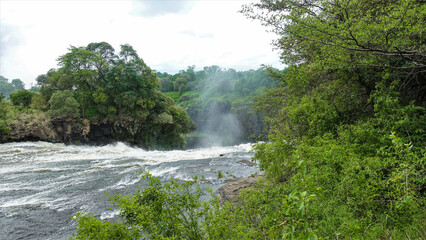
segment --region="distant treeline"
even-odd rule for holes
[[[5,77],[0,75],[0,95],[2,95],[6,98],[9,98],[10,94],[16,91],[24,90],[25,84],[19,79],[12,79],[9,83],[9,79],[8,79]],[[39,89],[39,87],[34,86],[30,88],[30,92],[31,91],[37,92]]]

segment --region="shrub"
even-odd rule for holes
[[[36,94],[35,93],[27,90],[23,90],[19,91],[16,91],[11,94],[10,97],[12,104],[18,106],[29,107],[32,101],[32,97]]]
[[[72,92],[68,90],[63,90],[65,91],[55,91],[52,95],[49,101],[50,109],[48,112],[48,114],[54,117],[77,117],[80,115],[79,112],[79,105],[75,98],[73,96]]]

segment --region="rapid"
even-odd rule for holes
[[[214,190],[218,189],[226,179],[245,177],[260,171],[257,167],[243,164],[240,160],[249,160],[253,157],[250,144],[245,144],[223,147],[214,147],[185,150],[165,151],[148,151],[121,143],[117,143],[104,146],[69,146],[57,143],[38,142],[0,143],[0,239],[6,240],[27,239],[68,239],[75,231],[75,222],[71,220],[73,215],[81,211],[90,212],[104,220],[115,218],[119,213],[112,205],[105,193],[118,194],[130,194],[136,191],[138,185],[142,187],[145,183],[141,178],[141,171],[149,171],[152,175],[157,176],[163,181],[173,178],[185,181],[190,180],[197,176],[204,179],[204,184],[208,184]],[[218,178],[219,171],[223,174],[224,178]]]

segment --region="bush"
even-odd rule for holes
[[[73,96],[72,92],[68,90],[60,91],[58,90],[53,93],[49,101],[50,109],[48,112],[49,115],[55,117],[76,117],[80,116],[79,111],[79,105],[75,98]]]
[[[78,231],[72,239],[138,239],[142,238],[153,239],[193,239],[195,240],[204,239],[205,235],[205,229],[202,224],[209,210],[209,205],[199,199],[202,194],[202,192],[199,186],[195,186],[193,182],[178,183],[175,179],[165,184],[161,184],[159,179],[145,173],[143,178],[148,181],[147,187],[139,190],[131,196],[126,196],[116,195],[110,199],[117,204],[121,211],[119,216],[123,219],[115,223],[103,222],[95,218],[89,214],[80,213],[76,215],[75,220],[79,223]]]
[[[11,102],[14,104],[12,105],[18,106],[29,107],[32,102],[32,98],[35,94],[36,93],[26,90],[20,90],[22,91],[17,91],[13,92],[10,96]]]
[[[33,96],[31,102],[31,108],[37,109],[39,110],[46,111],[48,110],[48,106],[46,101],[44,97],[38,94],[37,94]]]

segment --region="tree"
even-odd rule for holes
[[[38,110],[47,111],[48,109],[48,105],[45,99],[42,95],[38,94],[36,94],[32,97],[31,104],[31,108],[38,109]]]
[[[281,58],[286,64],[311,64],[326,71],[345,71],[353,76],[350,81],[361,86],[367,96],[375,89],[379,81],[385,81],[388,85],[394,81],[399,81],[398,86],[407,100],[413,99],[420,103],[425,102],[426,83],[425,79],[426,57],[424,22],[426,7],[424,3],[418,0],[396,1],[383,1],[379,0],[369,1],[352,1],[348,0],[338,1],[333,0],[315,1],[284,0],[279,1],[264,0],[258,3],[245,6],[243,11],[248,17],[259,20],[280,36],[278,40],[274,42],[275,46],[282,51]],[[379,73],[383,77],[376,77]]]
[[[424,29],[426,6],[423,1],[339,0],[310,1],[288,0],[277,1],[265,0],[246,7],[243,11],[247,16],[260,20],[280,36],[275,45],[281,52],[281,59],[290,66],[285,74],[270,72],[277,80],[278,88],[271,89],[257,106],[269,113],[269,129],[268,142],[256,145],[255,159],[268,177],[283,189],[282,193],[270,199],[279,209],[285,208],[280,202],[282,198],[288,199],[300,190],[306,196],[313,192],[322,198],[314,200],[309,217],[288,211],[282,237],[306,239],[311,233],[324,238],[423,238],[414,231],[424,232],[424,227],[410,228],[421,222],[425,213],[424,182],[422,178],[426,161],[424,147],[426,127],[425,100],[425,46]],[[326,216],[339,216],[332,220]],[[332,210],[325,206],[333,206]]]
[[[38,86],[33,86],[28,90],[34,92],[39,92],[40,91],[40,87]]]
[[[47,74],[41,74],[36,77],[37,86],[39,86],[39,87],[43,85],[48,83],[47,76]]]
[[[0,93],[0,141],[4,140],[3,139],[3,135],[7,134],[10,130],[6,123],[8,110],[7,109],[7,104],[4,99],[4,97],[2,93]],[[0,81],[2,81],[1,79]]]
[[[35,94],[36,93],[26,90],[19,90],[21,91],[16,91],[11,94],[10,96],[11,102],[12,100],[13,105],[20,106],[29,107],[31,104],[32,98]]]
[[[0,94],[1,94],[7,99],[11,93],[15,90],[13,85],[12,84],[8,82],[8,79],[2,76],[0,76]]]
[[[0,111],[0,119],[4,119],[2,120],[6,119],[6,115],[7,113],[5,101],[4,98],[5,98],[0,92],[0,106],[1,104]]]
[[[48,114],[54,117],[79,117],[80,115],[80,110],[79,108],[80,106],[76,100],[73,96],[73,94],[71,91],[67,90],[62,91],[58,90],[53,93],[49,101],[50,109],[48,112]]]
[[[173,103],[158,90],[159,81],[154,72],[147,66],[130,45],[122,45],[119,54],[115,53],[113,48],[106,42],[99,43],[91,43],[84,47],[70,47],[68,52],[58,58],[60,68],[50,70],[47,74],[37,77],[37,83],[41,84],[40,92],[49,104],[55,92],[71,91],[73,100],[69,100],[71,105],[75,107],[74,100],[78,103],[83,118],[96,121],[100,120],[107,121],[112,127],[112,131],[118,139],[147,147],[161,147],[166,148],[184,146],[183,135],[192,129],[193,124],[189,118],[181,118],[172,114]],[[59,105],[55,107],[51,104],[50,114],[57,116],[70,115],[59,110]],[[174,119],[182,119],[182,122],[154,121],[160,116],[170,116]],[[159,139],[166,135],[171,138],[166,141]]]
[[[11,82],[14,86],[16,90],[24,90],[24,83],[19,79],[13,79]]]

